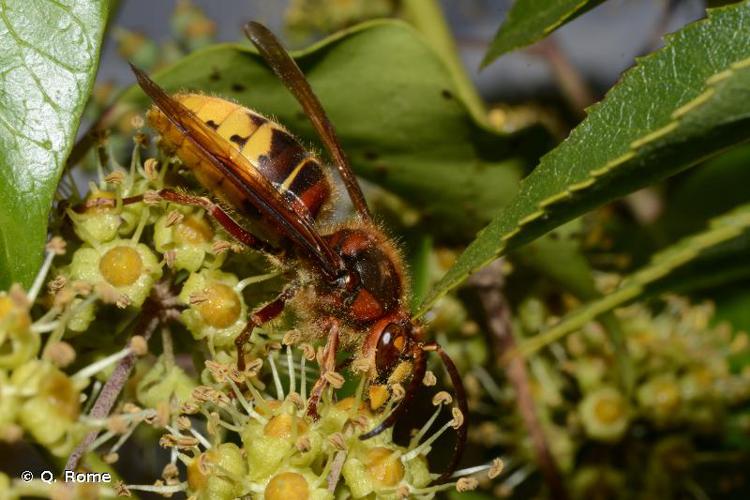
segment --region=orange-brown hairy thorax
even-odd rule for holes
[[[352,289],[347,292],[342,304],[337,304],[337,315],[354,324],[365,325],[395,313],[400,308],[408,285],[404,274],[402,258],[389,241],[379,230],[370,227],[343,228],[325,237],[327,241],[342,258],[353,279]]]
[[[247,108],[224,99],[198,94],[175,94],[173,98],[186,107],[218,134],[225,141],[229,154],[241,154],[277,188],[301,216],[316,218],[321,208],[330,197],[331,187],[320,163],[290,134],[278,124]],[[257,213],[240,190],[207,165],[195,145],[174,126],[158,108],[152,107],[148,114],[149,123],[162,135],[162,139],[193,172],[200,183],[215,195],[225,200],[245,215],[255,217]]]

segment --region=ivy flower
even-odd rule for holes
[[[393,407],[391,403],[383,414],[371,412],[363,398],[365,383],[361,382],[354,395],[337,400],[333,389],[329,387],[318,404],[318,420],[308,416],[306,400],[311,366],[305,365],[309,358],[302,356],[297,360],[289,346],[285,357],[281,351],[272,349],[264,360],[273,381],[274,396],[255,380],[263,363],[259,360],[251,364],[251,372],[239,373],[231,359],[227,364],[211,361],[206,365],[212,379],[208,383],[195,388],[190,399],[183,405],[176,424],[167,426],[160,444],[171,450],[172,464],[181,461],[187,468],[186,481],[173,480],[171,484],[127,485],[128,490],[153,491],[168,495],[182,490],[192,498],[218,500],[242,497],[273,500],[355,498],[432,498],[440,491],[455,488],[462,492],[477,486],[477,479],[465,477],[446,484],[430,485],[438,475],[430,473],[426,457],[436,439],[446,431],[462,424],[462,417],[455,407],[452,411],[454,418],[434,432],[429,431],[444,408],[453,402],[447,393],[439,393],[433,402],[438,407],[425,425],[414,434],[407,447],[394,444],[391,429],[363,442],[358,436],[377,425]],[[472,469],[468,473],[490,470],[499,473],[500,462]],[[194,425],[204,419],[206,433],[199,431],[204,425]]]
[[[162,269],[155,255],[147,245],[135,242],[130,239],[117,239],[96,247],[83,246],[74,253],[68,272],[70,278],[87,282],[95,286],[102,284],[110,286],[122,296],[126,298],[126,304],[137,307],[141,306],[156,282],[162,275]]]
[[[196,340],[208,338],[211,350],[216,347],[223,348],[233,346],[234,339],[239,335],[246,325],[247,313],[247,307],[241,292],[248,281],[240,282],[235,275],[216,270],[205,269],[199,272],[191,274],[184,284],[179,296],[180,301],[190,306],[181,315],[183,322]]]
[[[219,240],[215,231],[203,210],[170,204],[167,209],[167,213],[159,218],[154,225],[154,248],[161,253],[170,252],[170,266],[177,270],[182,269],[192,272],[198,271],[209,256],[213,256],[212,265],[217,266],[223,262],[226,252],[215,253],[214,244]]]
[[[17,293],[10,293],[0,292],[0,369],[14,369],[35,356],[40,346],[40,336],[32,331],[32,322],[27,301]]]

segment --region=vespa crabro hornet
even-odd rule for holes
[[[202,207],[233,237],[250,248],[277,255],[284,262],[297,261],[298,275],[275,299],[252,313],[244,331],[236,340],[239,370],[245,368],[244,348],[254,328],[276,318],[295,297],[303,297],[312,319],[309,329],[326,338],[320,375],[311,392],[307,412],[314,419],[317,415],[316,407],[326,385],[325,373],[336,369],[335,355],[340,348],[351,352],[359,367],[364,366],[372,387],[387,388],[410,377],[401,402],[377,427],[361,435],[360,439],[372,438],[397,422],[422,384],[426,369],[426,352],[436,351],[449,372],[460,411],[466,419],[468,413],[464,387],[454,363],[437,343],[421,341],[423,327],[407,311],[408,284],[403,259],[394,243],[373,221],[362,192],[330,121],[299,67],[268,28],[253,21],[245,26],[245,32],[267,63],[296,98],[314,126],[339,173],[357,214],[350,220],[327,231],[325,207],[333,195],[334,187],[324,166],[278,123],[234,102],[197,93],[183,93],[170,96],[139,69],[132,67],[140,86],[155,104],[148,113],[149,123],[189,169],[203,187],[252,223],[252,232],[217,203],[205,197],[164,189],[157,194],[166,201]],[[467,420],[457,430],[457,442],[452,461],[438,481],[450,478],[465,445]]]

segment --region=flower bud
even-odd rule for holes
[[[714,395],[714,386],[716,377],[712,371],[708,366],[696,366],[682,376],[679,381],[682,397],[687,401],[692,401],[710,398]]]
[[[0,392],[0,442],[9,434],[14,432],[12,432],[15,425],[17,414],[20,408],[21,404],[20,398],[17,396]],[[0,388],[12,386],[7,376],[4,371],[0,371]]]
[[[528,334],[534,334],[541,330],[544,325],[548,313],[543,302],[537,298],[533,297],[525,300],[520,304],[518,315],[524,332]]]
[[[97,308],[96,303],[92,302],[82,305],[81,305],[85,300],[81,298],[75,298],[69,307],[76,311],[70,318],[66,326],[71,333],[69,335],[73,335],[84,332],[88,329],[95,318]]]
[[[690,470],[693,465],[696,458],[696,451],[689,439],[678,435],[662,438],[653,448],[649,462],[649,469],[652,474],[660,472],[666,472],[668,477],[680,474],[684,474]]]
[[[247,473],[241,450],[234,443],[222,443],[199,455],[187,466],[188,489],[190,493],[196,495],[199,500],[228,500],[239,497],[243,494],[244,479]]]
[[[163,253],[171,250],[172,266],[176,269],[182,269],[192,272],[198,271],[208,256],[214,253],[213,246],[216,239],[216,234],[207,217],[203,211],[185,207],[174,208],[174,205],[169,205],[168,212],[157,220],[154,227],[154,243],[156,250]],[[215,264],[221,264],[227,254],[215,255]],[[172,214],[179,214],[180,218],[175,218]]]
[[[34,357],[40,348],[40,339],[38,334],[34,334],[31,330],[31,318],[27,307],[3,292],[0,296],[0,369],[14,369]]]
[[[94,189],[85,200],[87,208],[82,212],[68,212],[73,222],[73,227],[76,234],[83,241],[92,245],[109,242],[117,236],[121,221],[119,210],[115,205],[118,195],[114,192]]]
[[[584,356],[573,361],[574,365],[573,373],[582,391],[585,392],[593,391],[598,387],[604,379],[608,369],[605,359],[593,356]]]
[[[430,323],[432,328],[436,331],[447,333],[457,332],[466,323],[467,317],[467,313],[462,302],[454,297],[448,295],[443,297],[438,301],[433,309],[434,316]]]
[[[190,400],[193,389],[197,386],[194,380],[190,377],[178,366],[174,365],[167,368],[162,356],[157,362],[139,381],[136,387],[136,397],[139,403],[148,408],[156,408],[161,401],[171,401],[173,397],[180,403]]]
[[[36,394],[23,403],[18,414],[18,421],[32,437],[56,456],[63,456],[70,452],[83,431],[77,420],[80,413],[80,392],[68,376],[48,362],[42,361],[31,361],[15,370],[11,378],[11,383],[17,386],[35,390]]]
[[[669,423],[675,423],[680,417],[679,413],[682,405],[682,399],[680,387],[675,377],[671,374],[664,374],[655,376],[648,380],[638,388],[637,395],[638,402],[643,408],[646,414],[658,425],[665,425]]]

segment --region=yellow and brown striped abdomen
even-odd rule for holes
[[[218,134],[225,143],[230,157],[241,155],[268,180],[302,216],[316,217],[331,195],[331,184],[320,163],[289,133],[278,124],[247,108],[224,99],[198,94],[178,94],[172,97],[186,107]],[[212,193],[228,202],[245,215],[254,216],[242,192],[224,179],[214,168],[210,167],[191,141],[187,140],[182,132],[175,127],[158,108],[154,107],[148,113],[149,122],[162,136],[162,140],[171,147],[187,166],[192,169],[199,182]]]

